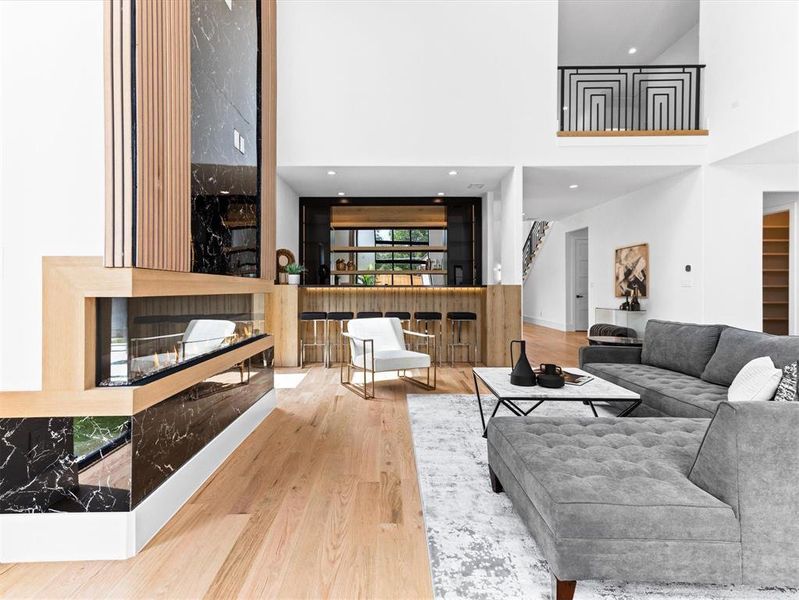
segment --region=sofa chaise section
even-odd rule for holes
[[[571,582],[583,579],[605,579],[648,582],[745,583],[772,585],[797,585],[799,576],[793,567],[799,560],[799,525],[795,517],[799,499],[799,406],[787,403],[721,403],[714,419],[660,418],[625,419],[509,417],[491,419],[488,430],[488,452],[490,475],[495,491],[506,491],[548,562],[555,583]]]

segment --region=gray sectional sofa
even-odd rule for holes
[[[641,418],[497,417],[490,421],[487,434],[490,481],[495,492],[506,492],[539,546],[552,572],[553,600],[570,600],[579,579],[604,579],[649,582],[740,583],[768,586],[799,586],[799,424],[799,402],[726,402],[726,389],[741,366],[756,356],[770,355],[780,366],[799,358],[799,340],[764,335],[720,326],[702,326],[652,321],[647,327],[644,349],[594,347],[583,349],[584,369],[643,394],[646,413],[658,416]]]
[[[646,326],[643,347],[586,346],[580,349],[580,367],[587,371],[640,394],[643,401],[632,415],[637,416],[664,416],[709,418],[713,416],[719,403],[726,400],[728,387],[742,367],[752,359],[769,355],[779,368],[799,359],[799,337],[770,335],[721,325],[701,325],[652,320]]]

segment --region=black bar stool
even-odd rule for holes
[[[414,313],[414,330],[418,333],[432,334],[436,336],[436,345],[440,347],[440,342],[443,333],[442,322],[442,313],[429,311],[418,311]],[[424,345],[418,342],[415,345],[415,349],[417,350]],[[437,362],[441,363],[440,357]]]
[[[383,313],[378,311],[361,311],[357,313],[357,318],[379,318],[383,317]]]
[[[410,329],[411,316],[410,312],[398,311],[388,311],[383,315],[387,318],[396,318],[400,320],[401,324],[405,324],[404,329]]]
[[[327,365],[327,313],[319,311],[306,311],[300,313],[300,367],[302,368],[305,363],[305,351],[306,347],[321,347],[323,350],[323,363]],[[313,342],[307,342],[305,337],[308,332],[308,324],[313,323]],[[318,324],[321,323],[321,330],[322,341],[319,341],[319,337]]]
[[[447,312],[447,318],[449,329],[449,337],[447,347],[447,355],[450,360],[450,364],[454,364],[456,348],[463,347],[467,349],[467,361],[474,365],[477,361],[480,343],[480,336],[476,313],[470,312]],[[473,329],[474,345],[468,342],[464,342],[462,337],[464,324],[469,324],[469,328]],[[474,348],[474,361],[469,361],[470,352],[470,348]]]
[[[345,341],[343,334],[345,330],[346,323],[353,318],[353,312],[342,311],[340,312],[328,312],[326,324],[327,354],[327,366],[329,367],[335,362],[343,362],[344,355],[343,350],[348,342]],[[336,355],[339,361],[334,361],[334,355]],[[335,330],[331,332],[331,324]]]

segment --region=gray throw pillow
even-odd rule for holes
[[[783,375],[774,398],[775,401],[799,401],[799,360],[788,365],[783,368]]]

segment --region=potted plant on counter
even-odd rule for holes
[[[295,262],[286,265],[285,270],[288,276],[288,284],[293,285],[300,285],[300,277],[302,273],[306,271],[305,267]]]

